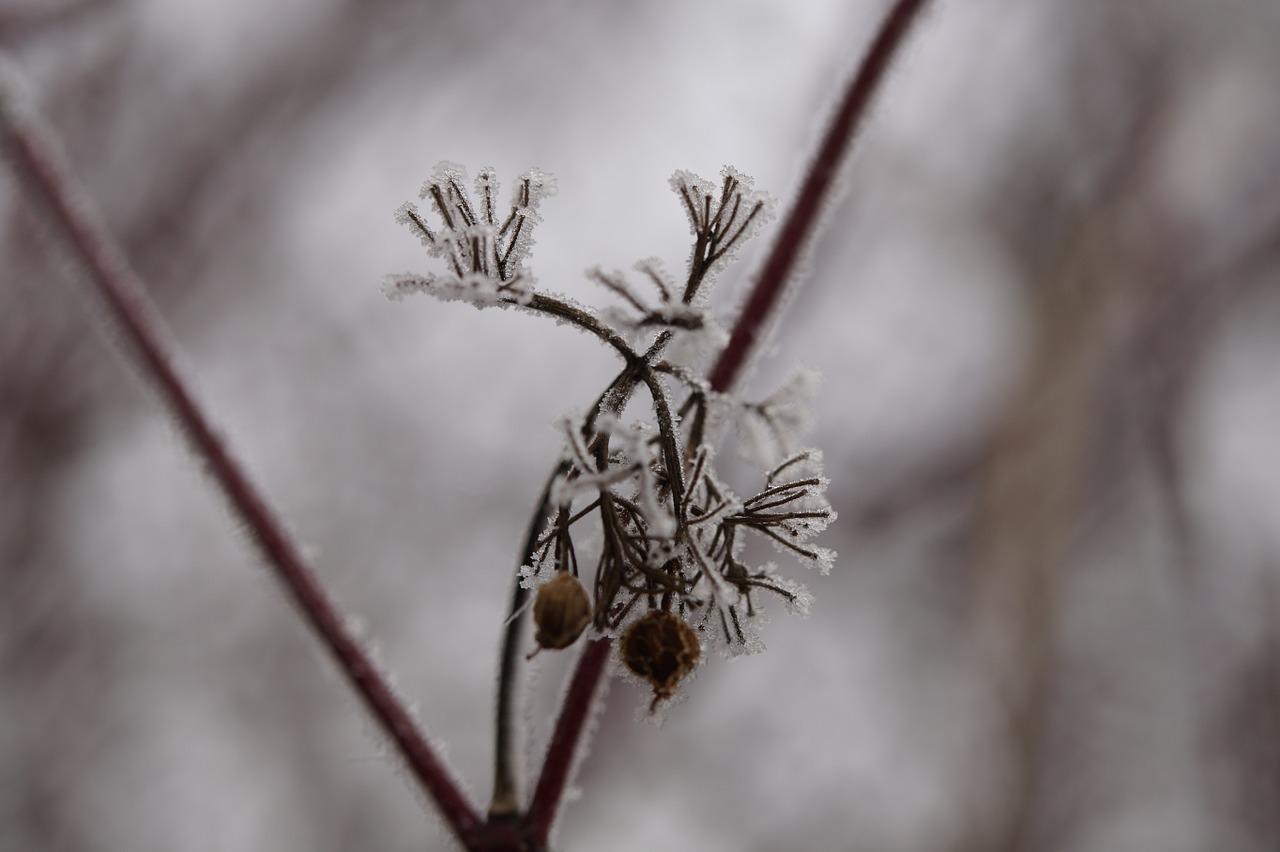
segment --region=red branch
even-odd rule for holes
[[[464,839],[480,824],[479,816],[404,705],[346,625],[346,621],[302,557],[300,551],[196,401],[187,381],[179,376],[165,323],[148,297],[144,285],[70,173],[55,134],[21,102],[9,69],[0,69],[9,79],[0,79],[0,127],[9,162],[33,201],[41,204],[87,270],[95,290],[132,349],[140,372],[153,382],[160,399],[190,441],[193,453],[200,459],[302,613],[431,798],[454,833]]]
[[[795,201],[782,224],[744,308],[736,322],[729,341],[711,373],[710,380],[715,390],[724,391],[734,384],[762,334],[829,198],[845,156],[891,63],[916,20],[927,6],[929,0],[898,0],[887,14],[870,48],[848,86]],[[611,642],[608,638],[591,641],[579,658],[551,740],[527,819],[533,836],[545,844],[551,830],[599,682],[604,675]]]
[[[589,641],[578,660],[548,748],[545,760],[526,818],[531,833],[536,842],[545,847],[562,800],[565,787],[600,683],[606,670],[613,641],[607,636]]]
[[[751,353],[758,344],[826,205],[829,201],[845,157],[893,60],[914,23],[928,4],[928,0],[896,0],[847,89],[832,119],[801,188],[778,233],[727,344],[710,374],[710,385],[718,391],[727,391],[739,376]]]

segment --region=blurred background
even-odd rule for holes
[[[868,124],[788,312],[745,387],[763,396],[802,363],[825,374],[810,442],[825,450],[839,520],[823,537],[841,556],[830,577],[803,576],[817,600],[807,621],[776,614],[762,656],[709,661],[661,728],[636,719],[648,696],[616,682],[558,834],[565,850],[1270,850],[1280,846],[1280,47],[1280,7],[1272,0],[941,0],[914,35]],[[392,214],[442,159],[495,168],[508,184],[533,165],[559,176],[530,264],[542,286],[600,305],[581,270],[659,256],[678,271],[688,255],[686,220],[666,181],[678,167],[710,176],[732,163],[787,204],[828,111],[888,4],[882,0],[648,2],[320,0],[2,0],[0,38],[172,325],[198,392],[352,613],[475,795],[487,798],[497,646],[515,554],[559,442],[551,421],[593,399],[617,365],[593,340],[535,318],[380,295],[384,274],[434,268]],[[82,275],[4,173],[0,198],[0,850],[247,851],[451,848],[144,386],[103,340],[110,326],[83,296]],[[528,765],[535,765],[568,659],[544,653],[530,669]],[[769,231],[720,282],[728,315]]]

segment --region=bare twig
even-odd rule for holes
[[[515,775],[514,758],[517,734],[514,707],[516,695],[516,669],[522,654],[521,645],[523,618],[531,593],[518,579],[512,583],[509,616],[503,634],[500,656],[498,688],[496,699],[494,780],[492,797],[488,812],[488,821],[517,815],[520,810],[519,791]],[[550,494],[554,481],[565,472],[566,466],[563,462],[554,468],[543,490],[539,506],[530,522],[523,551],[525,559],[532,559],[551,510]]]
[[[912,27],[928,6],[929,0],[896,0],[883,22],[865,57],[851,80],[828,127],[799,192],[776,236],[754,286],[729,339],[710,375],[711,386],[718,391],[727,391],[740,375],[745,364],[766,330],[783,292],[812,236],[824,208],[829,202],[845,157],[893,60],[898,53]]]
[[[540,844],[546,844],[559,809],[571,769],[602,679],[607,669],[607,662],[612,646],[612,638],[602,637],[589,642],[580,656],[576,666],[549,745],[545,761],[526,818],[532,836]]]
[[[454,833],[464,840],[480,823],[478,814],[405,706],[347,626],[348,621],[337,608],[274,513],[217,432],[178,370],[165,323],[148,297],[144,285],[105,226],[87,196],[72,177],[55,134],[24,103],[15,71],[0,65],[0,130],[10,166],[28,195],[47,212],[52,223],[87,269],[94,293],[102,300],[143,376],[152,382],[163,404],[190,441],[192,447],[304,616],[435,804]]]

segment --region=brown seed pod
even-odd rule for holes
[[[630,671],[649,682],[654,687],[654,698],[650,708],[652,713],[659,701],[670,698],[678,683],[692,671],[700,656],[700,645],[696,632],[684,621],[671,613],[655,610],[650,612],[630,626],[622,637],[621,650],[622,661]]]
[[[536,628],[535,639],[540,647],[555,650],[563,649],[574,643],[589,623],[591,618],[591,604],[587,591],[579,579],[566,571],[559,571],[553,578],[538,589],[533,608],[533,615]]]

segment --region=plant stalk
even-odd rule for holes
[[[26,104],[15,70],[0,66],[0,134],[10,165],[30,199],[48,213],[49,219],[87,270],[94,294],[103,302],[139,372],[147,379],[208,472],[307,621],[456,836],[464,842],[480,823],[479,815],[408,710],[348,626],[349,620],[339,611],[275,513],[234,456],[195,397],[189,382],[179,373],[169,331],[139,277],[97,213],[87,193],[72,176],[56,134]]]
[[[929,0],[896,0],[880,27],[866,55],[851,79],[825,133],[802,185],[775,238],[757,279],[726,345],[709,376],[712,389],[727,392],[743,372],[743,368],[767,331],[775,309],[816,229],[820,217],[831,204],[844,161],[894,58],[898,55],[912,27],[929,5]]]

